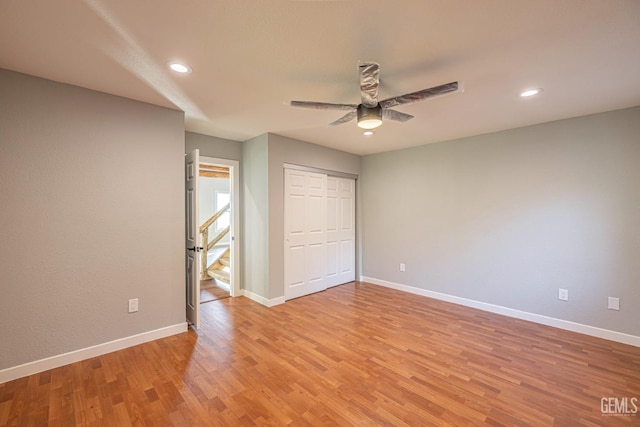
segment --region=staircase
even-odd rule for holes
[[[206,272],[209,277],[223,282],[229,285],[230,281],[230,257],[230,250],[228,245],[220,246],[218,257],[214,256],[213,259],[207,267]]]
[[[210,240],[209,237],[209,227],[214,224],[220,217],[224,213],[229,210],[230,205],[228,203],[200,226],[201,241],[204,249],[201,256],[201,264],[203,267],[201,273],[200,280],[206,280],[215,279],[229,285],[230,283],[230,250],[229,245],[217,245],[230,231],[230,226],[223,229]]]

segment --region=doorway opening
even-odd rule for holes
[[[201,157],[197,148],[185,155],[185,251],[186,319],[197,330],[199,326],[200,312],[200,286],[205,274],[213,279],[216,276],[211,276],[210,271],[217,263],[220,270],[225,270],[224,278],[228,280],[226,289],[231,297],[240,296],[240,280],[239,267],[240,263],[238,242],[239,210],[239,161]],[[203,200],[213,206],[211,217],[208,213],[200,214],[200,187],[202,179],[207,177],[220,178],[224,177],[228,183],[225,191],[221,191],[221,195],[216,197],[216,193],[207,192]],[[226,236],[228,248],[223,248],[222,252],[217,254],[208,254],[217,246],[222,245]],[[214,206],[227,202],[226,206]],[[203,170],[202,177],[200,171],[201,166]],[[198,218],[202,215],[203,219]]]
[[[199,277],[200,281],[200,304],[230,297],[230,174],[229,167],[208,164],[200,162],[199,167],[199,211],[201,243],[202,248]]]
[[[232,166],[217,163],[215,159],[200,157],[198,182],[199,192],[199,220],[200,244],[203,248],[201,253],[199,277],[200,283],[200,303],[207,303],[232,296],[233,270],[234,266],[232,245],[234,240],[233,208],[232,199],[234,186],[232,180],[234,171]]]

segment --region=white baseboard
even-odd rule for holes
[[[44,371],[119,350],[187,331],[188,326],[186,322],[119,339],[47,358],[0,370],[0,384],[16,379],[35,374]]]
[[[240,289],[241,295],[246,297],[267,307],[272,307],[277,305],[284,304],[285,300],[284,296],[276,298],[268,299],[262,296],[245,289]]]
[[[387,281],[365,276],[361,276],[360,281],[432,298],[502,315],[529,321],[566,330],[630,345],[640,347],[640,336],[636,336],[564,320],[527,312],[487,303],[450,295],[414,287]]]

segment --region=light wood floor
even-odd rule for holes
[[[204,280],[200,281],[200,304],[205,303],[221,299],[230,297],[230,293],[225,287],[219,286],[215,278],[210,280]]]
[[[225,299],[201,305],[203,328],[152,342],[0,385],[0,425],[93,425],[116,426],[139,425],[157,426],[254,425],[396,425],[527,425],[592,426],[640,424],[640,413],[635,417],[603,417],[600,411],[601,397],[640,397],[640,349],[362,283],[352,283],[268,309],[243,297]]]

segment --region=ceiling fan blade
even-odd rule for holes
[[[390,109],[383,109],[382,114],[383,118],[400,122],[405,122],[413,118],[414,118],[414,116],[394,110]]]
[[[353,110],[357,108],[357,105],[353,104],[339,104],[319,102],[297,101],[291,101],[289,105],[296,107],[325,110]]]
[[[355,110],[348,113],[339,119],[329,124],[332,126],[336,126],[350,121],[357,117],[357,113]]]
[[[371,108],[376,107],[378,103],[379,70],[379,64],[372,62],[359,62],[360,87],[362,104],[366,107]]]
[[[414,92],[380,101],[380,105],[384,108],[390,108],[399,105],[412,103],[424,100],[428,98],[456,91],[458,88],[458,82],[450,82],[442,85]]]

